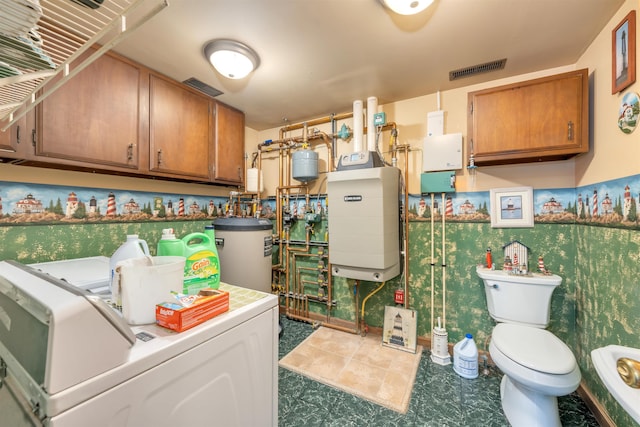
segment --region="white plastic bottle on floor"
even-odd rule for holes
[[[133,235],[128,235],[126,240],[113,254],[110,259],[109,285],[110,287],[112,302],[119,306],[121,305],[121,299],[119,289],[119,277],[115,270],[117,263],[125,259],[138,258],[149,256],[149,249],[146,241],[138,238],[138,235],[132,234]]]
[[[478,350],[472,335],[470,334],[466,334],[464,339],[456,344],[455,344],[453,352],[454,357],[453,366],[455,372],[464,378],[470,379],[474,379],[478,377]]]

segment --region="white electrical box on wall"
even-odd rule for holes
[[[423,172],[453,170],[462,169],[462,133],[455,133],[453,134],[435,135],[425,137],[423,145]]]
[[[444,131],[444,111],[438,110],[439,111],[429,112],[427,118],[427,136],[438,136],[443,135]]]

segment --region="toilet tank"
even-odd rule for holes
[[[479,277],[483,279],[488,309],[492,318],[499,322],[512,323],[541,328],[545,328],[549,325],[551,299],[553,291],[561,284],[562,280],[561,276],[535,273],[528,275],[513,275],[501,270],[491,270],[479,266],[476,270]]]

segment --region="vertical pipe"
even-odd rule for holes
[[[354,129],[353,133],[354,143],[354,152],[358,152],[363,151],[362,145],[363,131],[363,102],[360,100],[355,100],[353,103],[353,123]]]
[[[337,144],[338,140],[336,135],[337,131],[337,121],[335,118],[335,114],[331,114],[331,133],[332,137],[331,146],[331,159],[334,159],[337,155]],[[332,172],[335,166],[333,160],[332,160],[329,166],[328,170]]]
[[[367,151],[376,151],[376,134],[374,122],[374,116],[377,112],[378,105],[378,101],[376,97],[368,97],[367,100]]]
[[[434,257],[435,253],[434,239],[435,235],[434,230],[435,221],[434,202],[434,193],[431,193],[431,331],[433,331],[435,326],[434,322],[435,298],[434,291],[435,293],[435,279],[434,275],[435,271],[435,261]],[[433,341],[433,334],[432,336],[432,343]]]
[[[409,167],[408,155],[409,151],[409,146],[406,146],[405,152],[404,185],[404,228],[405,254],[404,258],[405,290],[405,308],[409,308],[409,267],[409,230],[408,207],[409,202],[408,181],[409,177],[408,173]]]
[[[442,193],[442,223],[442,302],[443,324],[443,328],[446,329],[446,281],[445,277],[446,273],[445,244],[445,193]]]

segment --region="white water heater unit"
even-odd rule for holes
[[[370,281],[381,282],[391,279],[400,273],[400,258],[399,169],[394,167],[374,167],[363,169],[346,170],[328,173],[327,186],[329,214],[329,258],[333,275],[337,276]]]

